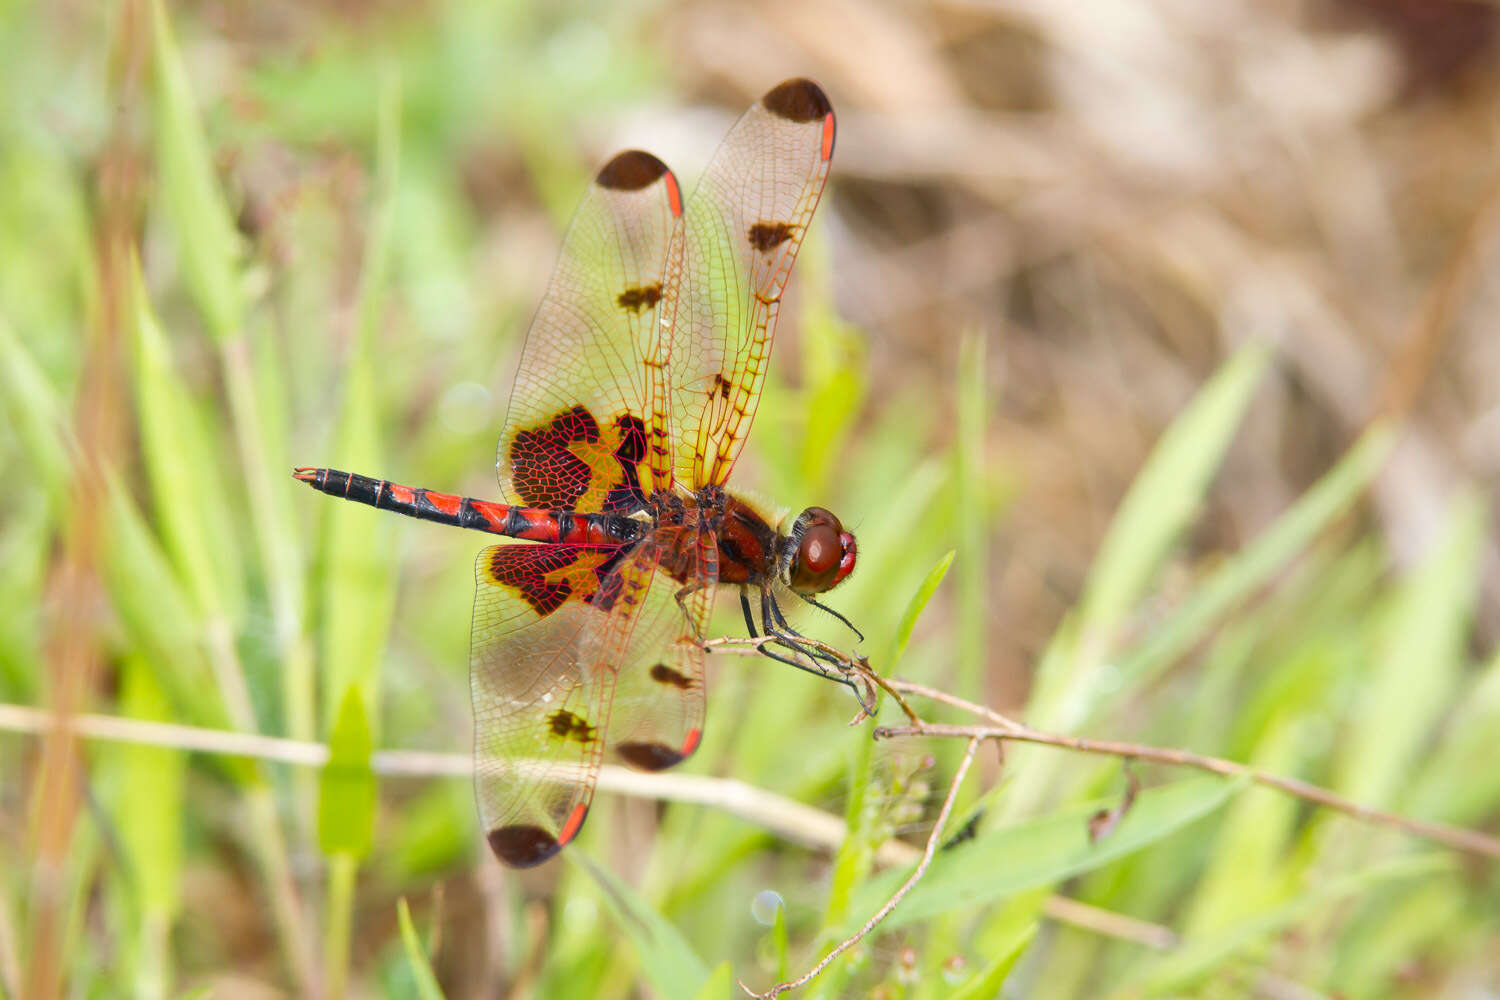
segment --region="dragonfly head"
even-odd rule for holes
[[[786,538],[786,554],[782,564],[783,582],[796,592],[805,595],[819,594],[833,588],[852,572],[856,560],[857,548],[854,536],[845,530],[835,515],[822,507],[810,507],[797,516]]]

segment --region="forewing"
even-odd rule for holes
[[[774,88],[739,119],[715,154],[686,210],[678,241],[673,246],[663,308],[673,330],[671,355],[676,477],[693,488],[725,483],[753,420],[769,358],[782,292],[822,192],[834,147],[835,117],[826,95],[811,81],[794,78]]]
[[[682,198],[674,175],[658,158],[638,150],[618,154],[598,174],[569,226],[551,282],[531,326],[522,352],[496,461],[502,490],[511,502],[527,506],[583,512],[626,512],[642,508],[653,483],[662,489],[671,486],[666,443],[666,355],[669,345],[658,319],[668,251],[682,214]]]
[[[547,860],[578,834],[589,807],[607,730],[617,661],[625,643],[616,626],[630,624],[602,608],[623,556],[622,549],[513,541],[484,548],[477,559],[470,676],[475,725],[475,779],[477,803],[488,842],[501,861],[514,867],[531,867]]]

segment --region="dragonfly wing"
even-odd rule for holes
[[[664,307],[672,328],[671,367],[676,438],[674,461],[676,478],[693,488],[726,482],[753,420],[773,342],[781,295],[826,181],[834,146],[835,120],[829,100],[815,83],[794,78],[772,89],[738,120],[714,155],[689,205],[671,253]]]
[[[625,552],[620,548],[511,541],[482,549],[476,564],[476,596],[471,643],[471,691],[475,720],[475,794],[488,843],[501,861],[516,868],[542,864],[578,834],[590,804],[608,727],[617,659],[624,643],[618,629],[629,621],[602,608]]]
[[[581,513],[641,510],[652,487],[669,488],[671,472],[666,445],[666,357],[669,346],[658,317],[668,250],[682,215],[682,198],[674,175],[659,159],[643,151],[627,151],[616,156],[599,172],[576,213],[563,242],[557,266],[523,347],[496,462],[502,489],[511,503]]]
[[[677,567],[683,580],[660,568],[641,591],[637,622],[633,629],[626,658],[616,682],[614,717],[607,741],[614,755],[630,766],[647,771],[663,770],[682,761],[698,747],[703,729],[705,689],[701,640],[712,609],[716,576],[716,551],[712,534],[691,529],[666,528],[644,542],[630,557],[632,561]],[[663,550],[681,545],[684,555],[673,555]],[[638,580],[645,577],[644,568],[631,575]]]
[[[471,647],[471,689],[475,719],[476,796],[488,843],[504,864],[528,868],[551,858],[580,831],[589,806],[606,746],[627,765],[658,771],[681,761],[697,748],[703,725],[702,651],[695,640],[711,609],[712,579],[677,600],[682,586],[670,573],[659,571],[660,545],[654,536],[632,546],[592,546],[511,541],[483,549],[476,563],[476,599]],[[691,567],[694,578],[713,572],[710,565]]]

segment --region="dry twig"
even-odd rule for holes
[[[930,833],[921,859],[911,875],[883,906],[855,933],[835,947],[804,975],[795,980],[778,984],[765,993],[754,993],[742,981],[738,984],[750,996],[762,1000],[772,1000],[784,992],[801,987],[817,976],[838,956],[864,938],[889,915],[926,872],[941,840],[941,835],[956,799],[957,793],[977,751],[981,738],[971,739],[951,782],[947,796]]]

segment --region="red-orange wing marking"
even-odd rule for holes
[[[725,483],[746,437],[756,409],[771,350],[782,291],[824,188],[834,147],[835,117],[826,95],[811,81],[793,78],[772,89],[737,121],[715,154],[689,204],[677,239],[672,246],[663,308],[672,328],[671,366],[675,429],[674,465],[676,478],[692,488]]]
[[[640,510],[653,485],[670,487],[671,471],[667,445],[666,341],[659,318],[668,248],[682,216],[682,198],[675,176],[660,160],[646,152],[628,151],[618,155],[600,171],[581,204],[564,239],[556,270],[526,338],[498,451],[497,468],[505,497],[515,504],[588,513]]]

